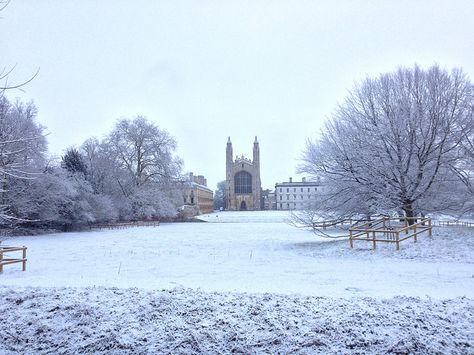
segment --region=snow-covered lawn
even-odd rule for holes
[[[10,289],[0,288],[0,313],[2,317],[0,332],[0,353],[5,354],[98,354],[190,354],[194,353],[215,354],[316,354],[472,354],[474,350],[474,301],[463,298],[443,301],[402,297],[387,299],[363,298],[348,299],[321,297],[288,296],[269,294],[211,293],[181,289],[166,291],[151,291],[136,289],[72,288]]]
[[[335,241],[318,239],[310,232],[297,229],[285,223],[285,215],[280,212],[266,214],[254,212],[238,213],[227,212],[202,217],[205,219],[222,223],[193,223],[163,224],[158,227],[142,227],[119,230],[105,230],[77,233],[69,233],[17,238],[4,243],[28,246],[27,272],[22,272],[20,265],[6,266],[0,280],[3,285],[51,287],[63,286],[84,287],[88,286],[131,287],[154,289],[172,288],[178,286],[209,291],[264,292],[339,297],[363,296],[388,297],[399,295],[450,298],[461,296],[474,297],[474,238],[471,230],[436,228],[432,241],[426,236],[420,236],[418,244],[408,240],[401,244],[401,252],[396,252],[393,245],[382,245],[374,252],[370,243],[356,242],[354,251],[350,249],[346,240]]]
[[[65,353],[107,351],[131,353],[134,348],[142,352],[266,352],[381,353],[385,352],[406,353],[474,353],[473,333],[474,325],[474,229],[435,227],[433,239],[420,235],[418,242],[404,241],[398,253],[392,245],[382,245],[374,252],[370,243],[356,242],[355,249],[349,249],[347,240],[318,239],[310,232],[297,229],[285,223],[288,216],[281,212],[225,212],[203,216],[209,223],[162,224],[158,227],[142,227],[119,230],[100,230],[16,238],[5,241],[5,245],[26,245],[28,249],[27,271],[22,273],[20,264],[6,266],[0,277],[0,352],[27,350],[26,339],[31,343],[31,353],[48,352],[60,353],[63,346]]]

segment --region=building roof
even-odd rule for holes
[[[190,184],[191,188],[194,188],[207,191],[211,193],[213,193],[213,190],[206,186],[193,182],[187,182]]]
[[[321,183],[316,181],[308,181],[302,182],[304,181],[299,181],[297,182],[287,182],[277,183],[275,184],[275,188],[280,187],[308,187],[321,186]]]

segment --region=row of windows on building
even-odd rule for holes
[[[301,203],[302,204],[295,202],[288,202],[286,203],[280,203],[277,205],[277,209],[286,209],[284,210],[291,209],[300,209],[305,207],[308,205]]]
[[[296,200],[297,199],[297,195],[295,194],[293,194],[293,200]],[[290,196],[288,193],[286,196],[286,200],[290,200]],[[279,200],[283,200],[283,195],[279,195]],[[300,199],[302,200],[304,199],[304,195],[300,195]],[[307,195],[307,199],[311,199],[311,195]]]
[[[280,187],[279,190],[280,194],[281,193],[283,192],[283,188]],[[306,188],[301,187],[300,190],[300,192],[304,192],[304,189]],[[311,188],[309,186],[307,189],[307,192],[311,192]],[[290,188],[286,188],[286,191],[287,193],[290,192]],[[293,189],[293,192],[296,192],[297,190],[297,189],[295,186]],[[314,191],[317,191],[317,187],[314,187]]]

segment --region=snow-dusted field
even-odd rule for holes
[[[7,240],[4,244],[28,246],[27,272],[22,272],[19,265],[6,266],[0,280],[0,314],[4,315],[0,329],[0,352],[20,351],[65,353],[107,351],[130,353],[137,349],[141,352],[205,352],[284,353],[289,352],[358,353],[474,353],[473,333],[474,325],[474,229],[435,228],[433,240],[421,235],[418,242],[406,241],[401,244],[401,251],[396,252],[393,245],[382,245],[374,252],[369,243],[356,242],[354,250],[349,249],[347,241],[318,239],[312,233],[297,229],[285,223],[288,216],[281,212],[225,212],[203,216],[209,223],[164,224],[160,226],[24,237]],[[25,339],[34,344],[29,349]]]
[[[77,233],[69,233],[17,238],[3,243],[28,246],[27,272],[22,272],[20,265],[7,266],[0,280],[3,285],[19,286],[74,287],[98,286],[113,287],[134,287],[150,289],[167,289],[179,286],[210,291],[264,292],[339,297],[363,296],[388,297],[399,295],[444,298],[451,298],[461,296],[474,297],[474,238],[465,230],[437,229],[432,240],[422,235],[417,243],[408,240],[401,244],[401,252],[396,252],[393,245],[381,245],[377,251],[372,251],[370,243],[356,242],[356,249],[350,250],[346,240],[335,241],[318,239],[310,232],[297,229],[285,223],[286,215],[279,212],[266,214],[254,212],[240,213],[227,212],[202,218],[222,223],[193,223],[163,224],[158,227],[142,227],[111,231],[105,230]]]
[[[474,352],[473,330],[474,302],[464,298],[442,301],[426,299],[399,297],[388,299],[363,298],[339,299],[324,297],[285,296],[270,294],[209,293],[182,289],[167,291],[150,291],[135,289],[88,288],[84,289],[59,288],[19,289],[11,290],[0,288],[0,312],[2,316],[0,342],[0,353],[5,354],[98,354],[191,354],[195,353],[214,354],[384,354],[470,354]]]

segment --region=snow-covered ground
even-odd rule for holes
[[[118,287],[134,287],[150,289],[172,288],[178,286],[209,291],[264,292],[338,297],[365,296],[382,297],[403,296],[428,296],[438,298],[451,298],[461,296],[474,297],[474,237],[467,230],[436,228],[432,241],[426,236],[420,236],[418,243],[407,241],[401,244],[401,251],[395,251],[394,245],[382,245],[374,252],[370,243],[356,242],[354,251],[350,249],[346,240],[336,241],[316,238],[311,232],[297,229],[284,222],[287,215],[277,212],[266,215],[261,213],[235,213],[227,212],[203,217],[220,223],[189,223],[163,224],[158,227],[142,227],[119,230],[101,230],[88,232],[56,234],[17,238],[3,243],[28,246],[27,272],[22,272],[20,265],[6,266],[0,280],[3,285],[49,287],[64,286],[80,287],[93,286]]]
[[[0,312],[2,319],[0,330],[0,352],[60,353],[97,352],[134,353],[153,352],[186,353],[193,352],[300,353],[474,353],[474,229],[435,227],[433,239],[421,235],[416,243],[404,241],[398,253],[392,245],[381,245],[373,252],[370,243],[356,242],[355,249],[350,249],[346,240],[319,239],[310,232],[286,224],[288,214],[281,212],[225,212],[200,217],[210,223],[184,223],[116,230],[97,230],[79,233],[66,233],[14,238],[4,241],[5,245],[26,245],[28,249],[27,272],[22,272],[19,264],[6,266],[0,277]]]
[[[340,299],[321,297],[288,296],[269,294],[211,293],[181,289],[166,291],[151,291],[136,289],[87,288],[83,289],[59,288],[4,289],[0,287],[0,311],[1,317],[0,338],[0,353],[5,354],[192,354],[196,353],[213,354],[379,354],[472,354],[474,350],[474,301],[463,298],[443,301],[402,297],[387,299],[366,298]]]

